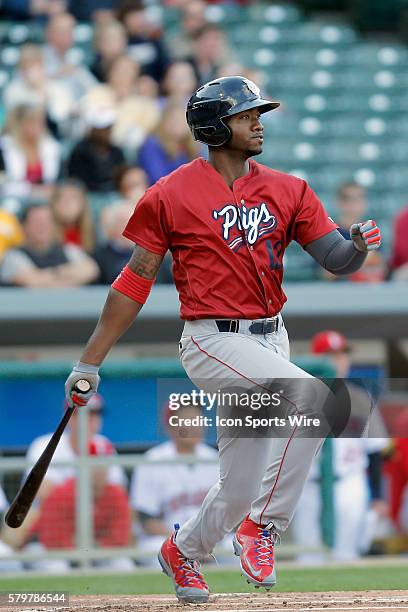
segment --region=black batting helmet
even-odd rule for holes
[[[232,137],[231,130],[224,121],[225,118],[253,108],[259,108],[261,113],[273,110],[281,105],[277,102],[269,101],[261,98],[259,88],[251,81],[241,76],[233,76],[229,77],[223,77],[212,81],[199,88],[188,101],[186,115],[187,122],[195,139],[211,146],[221,146],[227,143]]]

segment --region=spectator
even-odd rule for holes
[[[368,437],[360,437],[365,429],[364,424],[367,419],[372,401],[368,394],[350,380],[347,384],[352,410],[347,428],[341,437],[331,439],[333,457],[330,468],[332,472],[334,505],[334,543],[331,555],[335,560],[350,561],[357,558],[369,548],[374,526],[384,519],[388,512],[388,507],[383,498],[381,475],[381,452],[388,444],[384,423],[378,412],[372,413],[367,431]],[[323,548],[323,541],[320,524],[320,517],[322,509],[321,472],[321,457],[318,457],[313,465],[300,500],[293,524],[296,543],[304,548]],[[335,368],[336,378],[346,378],[350,375],[351,361],[350,356],[352,347],[343,335],[332,329],[315,335],[311,343],[311,354],[323,356],[329,360]],[[301,553],[299,560],[303,562],[321,562],[322,553]]]
[[[74,146],[68,161],[67,170],[69,176],[78,179],[84,183],[89,191],[103,193],[112,192],[114,188],[113,177],[116,169],[125,162],[124,154],[121,149],[112,143],[112,129],[116,119],[116,112],[111,108],[106,108],[96,112],[89,111],[87,118],[89,129],[88,134]]]
[[[181,17],[181,32],[170,39],[170,44],[173,54],[176,59],[183,60],[193,55],[194,43],[197,34],[203,26],[207,25],[206,12],[206,2],[203,0],[189,0],[188,2],[184,2],[180,8],[182,12]]]
[[[164,106],[169,102],[176,102],[185,106],[192,93],[197,88],[197,83],[194,71],[192,65],[186,61],[178,61],[171,64],[168,68],[162,82],[162,91],[164,95],[163,103],[164,101]]]
[[[12,561],[8,559],[9,555],[13,554],[14,550],[0,538],[0,572],[10,572],[19,571],[23,569],[22,564],[18,561]],[[7,509],[9,505],[1,485],[0,486],[0,518]]]
[[[3,209],[0,209],[0,264],[6,252],[10,249],[20,246],[23,240],[23,234],[21,226],[18,220],[14,215]]]
[[[248,78],[246,74],[247,70],[241,63],[236,60],[231,60],[233,61],[228,61],[220,65],[215,76],[218,78],[229,76],[240,75],[244,76]],[[253,82],[259,82],[257,80]]]
[[[94,250],[95,242],[95,234],[91,212],[88,204],[86,191],[83,185],[77,181],[73,180],[67,180],[58,184],[50,201],[50,206],[52,211],[57,232],[57,236],[62,244],[73,244],[78,246],[90,254]]]
[[[115,175],[115,184],[116,190],[122,197],[125,202],[135,205],[146,190],[148,186],[146,173],[143,169],[137,166],[132,166],[124,165],[120,167]]]
[[[8,115],[5,132],[0,140],[0,171],[4,172],[3,181],[3,195],[43,200],[48,198],[51,193],[53,184],[58,178],[61,168],[61,147],[48,133],[46,129],[44,111],[42,107],[26,104],[15,107]]]
[[[102,284],[111,284],[128,262],[133,252],[134,247],[134,243],[122,235],[122,233],[134,209],[133,205],[126,203],[117,203],[111,205],[103,210],[101,217],[101,223],[103,231],[107,239],[106,243],[96,249],[94,256],[100,271],[98,282]]]
[[[75,101],[72,97],[69,89],[60,82],[50,80],[46,73],[42,50],[40,46],[32,44],[25,44],[21,49],[19,68],[11,81],[4,91],[4,102],[8,109],[27,104],[27,100],[32,104],[36,104],[45,108],[50,122],[58,127],[61,123],[65,122],[74,114],[75,106]]]
[[[27,20],[36,18],[39,19],[47,18],[65,11],[67,6],[66,0],[3,0],[1,6],[3,11],[8,17]]]
[[[339,225],[339,231],[345,239],[350,240],[350,226],[365,219],[368,206],[365,190],[362,186],[353,182],[344,183],[338,188],[336,198],[336,206],[339,212],[336,216],[336,220]],[[362,267],[355,273],[347,277],[339,278],[327,272],[323,272],[324,277],[337,282],[343,282],[346,280],[354,282],[380,282],[384,280],[386,275],[386,266],[382,255],[379,251],[369,252]]]
[[[390,264],[390,268],[393,273],[393,279],[406,281],[408,278],[408,243],[407,239],[408,231],[408,206],[400,211],[395,217],[393,225],[393,243]]]
[[[103,83],[107,81],[109,71],[114,61],[121,56],[126,54],[127,42],[126,32],[123,26],[118,21],[113,21],[97,26],[95,31],[94,40],[94,44],[97,55],[92,65],[91,70],[94,75],[99,81]]]
[[[149,76],[159,83],[170,61],[166,50],[161,38],[161,34],[157,31],[147,17],[147,13],[142,0],[123,0],[119,3],[118,12],[118,19],[124,26],[126,30],[128,39],[128,51],[131,56],[142,68],[142,73]]]
[[[191,462],[165,465],[143,465],[135,469],[132,478],[130,495],[132,507],[136,512],[143,529],[138,541],[141,551],[151,552],[159,550],[164,537],[171,533],[174,523],[182,524],[195,515],[209,489],[218,479],[218,465],[202,465]],[[190,428],[180,425],[169,426],[169,418],[175,415],[181,418],[193,418],[201,415],[199,408],[192,406],[181,407],[174,413],[166,409],[164,419],[170,440],[150,449],[145,455],[148,460],[171,460],[191,456],[197,459],[216,459],[216,451],[202,442],[203,432],[201,427]]]
[[[110,106],[115,110],[116,118],[112,133],[112,138],[114,143],[134,153],[146,137],[157,125],[160,117],[160,111],[158,99],[147,99],[145,95],[139,92],[140,77],[139,72],[139,67],[130,56],[121,56],[114,60],[108,74],[108,81],[106,85],[100,85],[92,89],[83,101],[84,108],[95,109],[104,105]]]
[[[109,470],[103,467],[94,467],[91,476],[93,511],[94,539],[95,545],[100,548],[121,547],[129,546],[131,542],[131,514],[128,496],[126,490],[122,485],[109,483],[107,475]],[[63,483],[55,486],[43,501],[35,527],[35,533],[43,550],[68,549],[74,549],[76,542],[76,478],[70,478]],[[119,557],[97,562],[98,567],[102,566],[107,570],[113,570],[130,571],[134,569],[133,561],[126,557]],[[112,455],[114,451],[113,447],[106,439],[97,443],[93,442],[89,443],[89,454],[103,456]],[[51,559],[40,562],[40,566],[35,568],[48,571],[67,571],[70,565],[68,561]]]
[[[185,120],[185,110],[183,106],[176,103],[167,106],[162,115],[159,125],[153,134],[147,138],[139,151],[138,160],[139,165],[145,170],[150,184],[154,183],[160,178],[170,173],[181,165],[190,161],[198,155],[198,147],[191,134]]]
[[[78,247],[72,244],[62,245],[56,238],[56,232],[51,210],[47,205],[36,206],[32,205],[25,209],[22,220],[24,235],[24,242],[20,248],[9,250],[4,257],[0,269],[0,279],[1,283],[31,288],[55,287],[71,287],[91,283],[97,276],[98,270],[95,262]]]
[[[366,213],[368,208],[368,204],[364,187],[355,182],[348,182],[340,185],[337,191],[336,198],[336,207],[338,211],[336,220],[339,226],[339,230],[345,239],[350,239],[349,231],[352,224],[359,222],[366,218]]]
[[[224,31],[214,24],[205,24],[196,34],[194,44],[193,53],[190,60],[194,68],[199,85],[203,84],[215,78],[220,65],[229,60],[230,53],[227,46],[226,37]]]
[[[62,13],[54,16],[49,19],[46,34],[47,43],[44,48],[44,55],[46,70],[49,77],[56,79],[63,83],[69,90],[73,99],[78,100],[96,83],[96,79],[86,67],[75,64],[70,53],[74,43],[74,34],[75,20],[73,16],[67,13]]]
[[[126,264],[133,253],[134,244],[121,234],[134,209],[147,187],[145,172],[141,168],[124,166],[116,178],[118,190],[124,197],[124,201],[108,206],[102,211],[100,220],[103,231],[107,239],[106,243],[100,246],[94,253],[94,257],[99,267],[100,273],[98,281],[102,284],[111,284]],[[156,277],[156,284],[173,284],[171,255],[166,254]]]
[[[96,20],[100,14],[106,15],[106,22],[109,18],[113,20],[113,14],[117,1],[115,0],[81,0],[80,2],[77,0],[70,0],[69,5],[69,12],[74,15],[77,20],[84,21]]]

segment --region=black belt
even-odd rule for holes
[[[248,329],[251,334],[263,334],[274,333],[278,331],[279,323],[279,317],[275,317],[272,319],[264,320],[260,321],[256,321],[251,324]],[[216,324],[220,332],[226,332],[239,333],[239,320],[215,320]]]

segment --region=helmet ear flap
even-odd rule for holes
[[[213,126],[201,126],[193,130],[195,139],[210,146],[218,147],[224,145],[229,142],[232,137],[232,132],[228,125],[224,123],[223,119],[219,118]]]

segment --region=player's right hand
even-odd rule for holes
[[[100,381],[100,377],[98,373],[99,369],[97,366],[78,362],[74,367],[71,373],[68,377],[65,383],[65,394],[68,405],[72,407],[74,402],[73,397],[73,392],[75,397],[75,404],[80,405],[85,405],[97,390]],[[74,391],[75,384],[80,380],[84,380],[88,381],[91,387],[87,393],[79,394]]]

